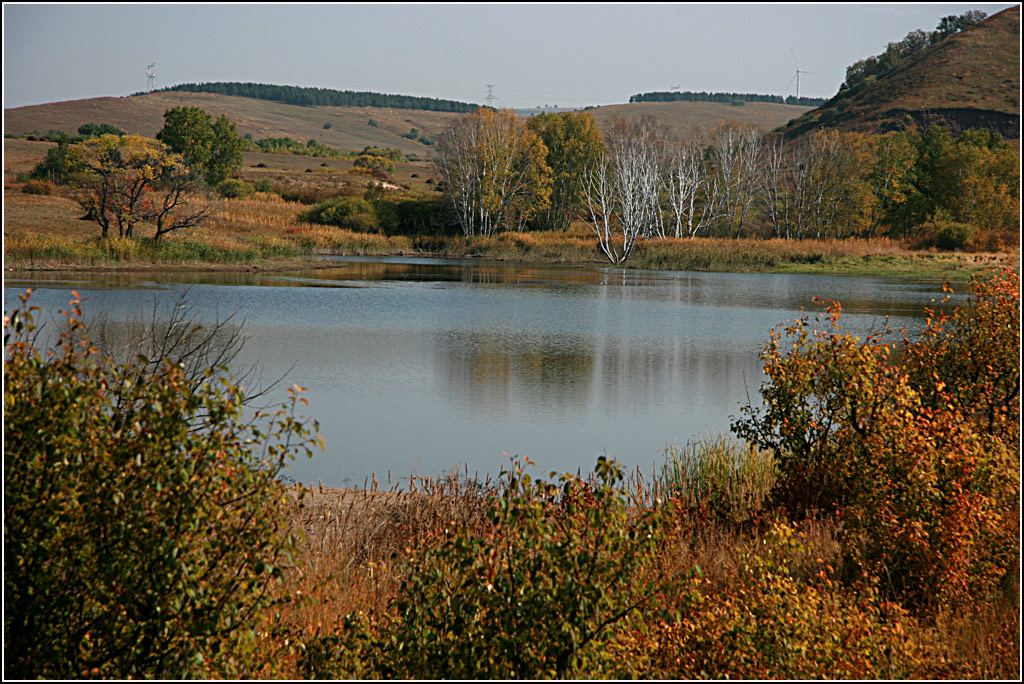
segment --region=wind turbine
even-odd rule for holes
[[[815,72],[804,71],[800,69],[799,65],[791,48],[790,49],[791,55],[793,59],[796,69],[795,75],[792,79],[791,77],[790,86],[795,78],[796,84],[796,98],[799,99],[800,79],[801,73],[805,74],[820,75]]]

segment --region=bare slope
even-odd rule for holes
[[[1020,6],[1003,11],[925,51],[906,65],[872,83],[845,91],[780,130],[788,137],[795,137],[820,128],[835,128],[848,131],[884,132],[934,124],[946,125],[958,132],[967,128],[988,128],[1009,139],[1019,139],[1020,135]]]

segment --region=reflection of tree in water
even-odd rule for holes
[[[498,334],[491,332],[455,331],[444,333],[436,346],[439,368],[445,371],[449,395],[472,408],[480,408],[493,412],[507,412],[513,401],[526,404],[528,410],[573,412],[583,410],[589,402],[594,374],[594,355],[592,345],[580,338],[561,335],[519,334]]]
[[[602,391],[602,403],[613,416],[626,417],[630,412],[640,414],[657,406],[669,404],[681,406],[684,412],[689,406],[700,410],[715,405],[724,406],[734,399],[735,388],[749,385],[753,393],[760,386],[762,371],[756,354],[741,344],[681,337],[668,341],[641,339],[617,339],[598,346],[597,355],[600,375],[597,381]]]
[[[268,393],[280,380],[264,385],[258,364],[240,367],[235,362],[246,342],[243,321],[237,320],[237,312],[202,324],[188,303],[188,289],[173,295],[162,293],[155,296],[148,310],[140,309],[128,320],[117,319],[107,311],[90,312],[86,306],[84,312],[90,337],[100,353],[118,364],[131,363],[141,378],[152,377],[166,360],[182,365],[187,380],[201,381],[208,372],[212,378],[228,377],[245,392],[244,403],[251,404]]]
[[[705,409],[710,405],[726,406],[735,399],[735,388],[746,385],[755,393],[763,377],[757,354],[741,345],[685,338],[667,341],[646,339],[614,339],[591,342],[580,337],[459,331],[445,333],[436,346],[439,368],[445,372],[449,395],[467,407],[506,414],[513,405],[522,405],[527,412],[558,411],[563,414],[583,414],[595,399],[615,417],[623,418],[669,404]],[[593,395],[596,387],[602,396]]]

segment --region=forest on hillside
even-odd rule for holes
[[[443,112],[466,113],[475,111],[479,105],[435,98],[351,91],[339,91],[335,89],[233,82],[181,84],[164,88],[153,92],[166,92],[173,91],[210,93],[252,98],[302,106],[342,106],[414,109]]]

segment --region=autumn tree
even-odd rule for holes
[[[866,139],[861,135],[822,130],[793,143],[786,144],[778,140],[767,146],[761,175],[762,189],[762,205],[777,237],[802,239],[809,238],[819,239],[850,236],[861,233],[864,226],[869,220],[870,209],[874,199],[867,178],[871,172],[870,153]]]
[[[196,107],[177,107],[164,112],[165,125],[156,137],[173,151],[181,154],[185,162],[207,185],[214,186],[225,180],[241,167],[244,142],[237,134],[235,125],[224,114],[214,122],[208,113]]]
[[[551,169],[553,180],[550,206],[537,212],[537,224],[548,230],[567,230],[575,218],[582,216],[585,210],[582,199],[583,171],[596,162],[605,147],[596,123],[589,113],[566,112],[557,114],[545,113],[529,118],[527,128],[539,136],[547,149],[546,163]]]
[[[761,180],[761,157],[764,141],[761,131],[754,126],[728,121],[715,129],[710,135],[709,158],[717,187],[713,212],[716,218],[716,230],[722,236],[739,237],[748,224]]]
[[[436,172],[444,185],[446,197],[466,237],[477,235],[488,236],[502,230],[520,230],[535,213],[549,206],[552,185],[551,170],[545,161],[547,149],[538,135],[521,124],[512,110],[493,111],[481,108],[474,114],[464,116],[446,130],[438,140],[434,164]]]
[[[664,223],[660,203],[663,176],[667,167],[667,137],[663,128],[653,117],[646,116],[637,121],[614,119],[604,134],[607,151],[588,169],[584,179],[584,199],[591,227],[598,236],[600,249],[612,263],[622,263],[627,259],[639,237],[664,237]]]
[[[74,146],[72,152],[76,163],[87,175],[76,191],[76,199],[89,216],[99,224],[102,238],[107,238],[116,225],[118,237],[133,238],[136,225],[144,222],[154,223],[156,227],[155,239],[175,230],[196,226],[212,213],[209,206],[196,206],[195,178],[183,159],[158,141],[140,136],[106,134]]]

